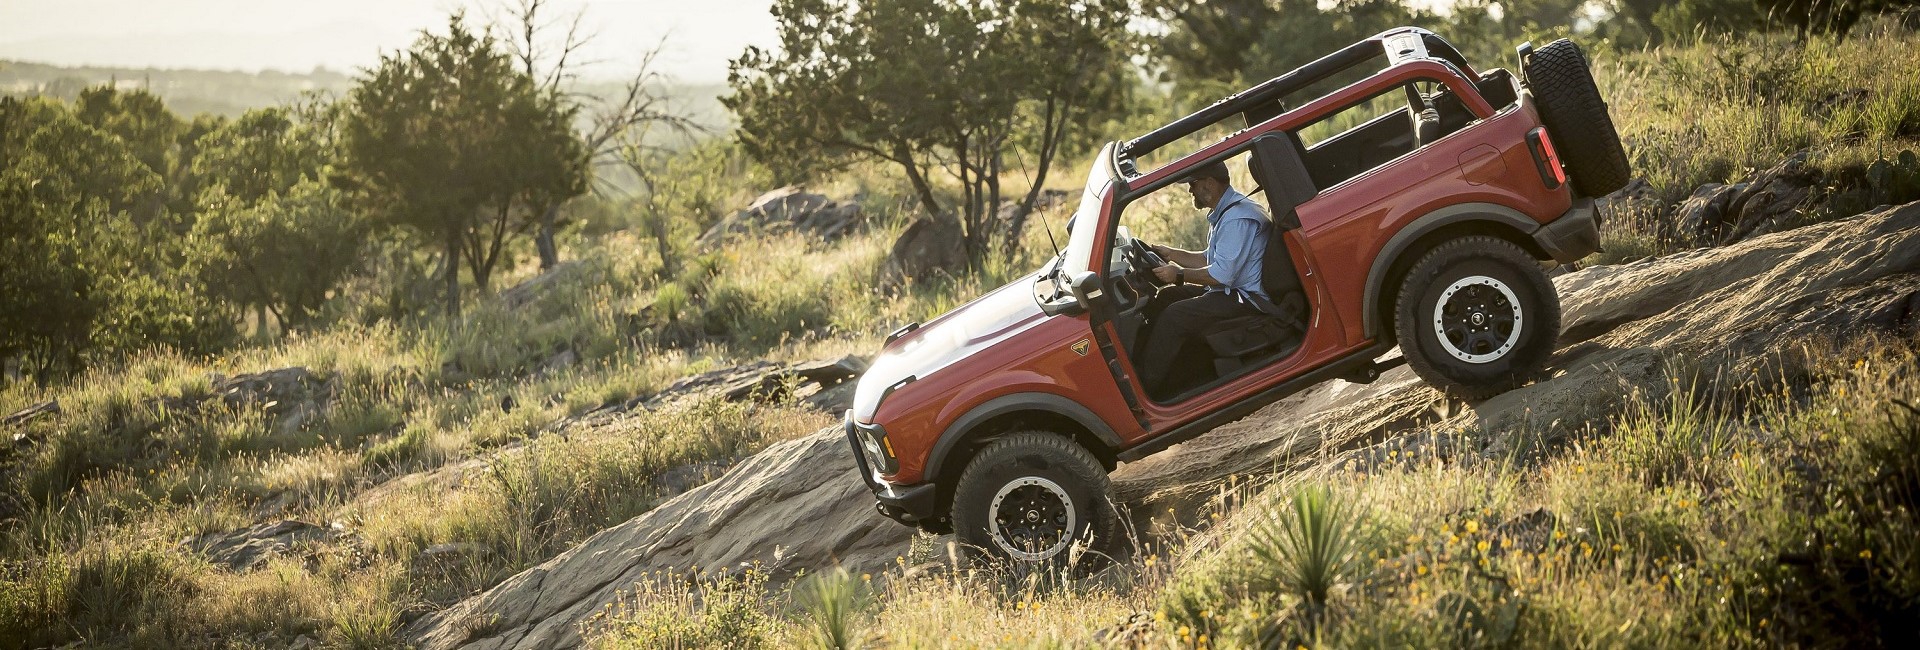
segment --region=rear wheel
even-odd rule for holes
[[[1449,395],[1465,399],[1483,399],[1517,387],[1537,374],[1553,351],[1560,325],[1560,311],[1556,291],[1536,261],[1520,247],[1505,240],[1486,236],[1471,236],[1445,242],[1419,258],[1402,282],[1396,304],[1396,335],[1408,363],[1424,380]]]
[[[1592,76],[1587,59],[1576,44],[1566,39],[1559,39],[1533,52],[1525,63],[1526,77],[1536,99],[1540,115],[1568,172],[1571,184],[1585,196],[1601,197],[1620,189],[1629,181],[1630,169],[1623,146]]]
[[[952,520],[957,539],[977,553],[1028,567],[1060,568],[1081,571],[1099,567],[1116,547],[1117,515],[1109,498],[1109,481],[1103,465],[1086,450],[1065,437],[1042,432],[1018,432],[996,439],[972,458],[955,487]]]

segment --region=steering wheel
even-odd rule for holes
[[[1121,245],[1121,251],[1129,265],[1128,274],[1129,278],[1138,284],[1148,288],[1148,293],[1165,285],[1154,275],[1153,270],[1168,263],[1152,250],[1150,246],[1141,240],[1129,237]]]

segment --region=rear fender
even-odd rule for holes
[[[1440,208],[1415,219],[1390,237],[1371,265],[1365,289],[1362,321],[1364,334],[1377,340],[1390,335],[1383,327],[1383,313],[1393,309],[1388,302],[1397,291],[1398,280],[1421,253],[1434,242],[1426,241],[1431,236],[1451,230],[1485,230],[1504,235],[1527,250],[1537,258],[1548,259],[1547,255],[1534,240],[1533,235],[1541,226],[1539,222],[1512,208],[1490,203],[1464,203]]]

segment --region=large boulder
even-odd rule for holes
[[[965,269],[967,262],[965,239],[958,221],[944,216],[922,216],[913,221],[896,240],[891,249],[882,271],[881,286],[891,288],[902,287],[941,275],[957,275]]]
[[[832,241],[864,225],[864,214],[860,206],[853,202],[838,203],[824,195],[806,192],[796,186],[788,186],[767,192],[756,198],[748,207],[725,218],[707,230],[696,243],[703,248],[720,244],[730,235],[753,232],[802,232],[825,241]]]
[[[717,479],[693,489],[624,524],[605,530],[549,561],[510,578],[486,592],[417,621],[405,630],[415,644],[428,648],[574,648],[583,644],[577,625],[616,600],[635,583],[661,571],[679,572],[701,567],[727,571],[755,561],[789,576],[793,570],[841,564],[857,572],[882,570],[902,554],[914,532],[878,515],[858,476],[845,435],[831,428],[804,438],[777,444],[737,465]]]
[[[867,361],[858,355],[847,355],[840,358],[788,363],[761,361],[718,369],[680,379],[656,392],[609,404],[587,414],[591,416],[642,408],[650,410],[714,400],[738,401],[797,400],[829,412],[839,412],[850,406],[852,381],[867,369]]]
[[[212,563],[231,571],[244,572],[258,568],[274,557],[284,555],[310,545],[338,537],[340,533],[335,529],[297,520],[285,520],[234,531],[209,533],[183,540],[181,545],[191,551],[204,556]]]
[[[1608,411],[1630,390],[1659,390],[1674,360],[1729,358],[1729,371],[1761,374],[1761,369],[1735,367],[1821,336],[1841,338],[1876,329],[1914,330],[1920,326],[1920,203],[1710,249],[1575,272],[1556,279],[1565,311],[1562,347],[1551,361],[1551,378],[1478,403],[1451,402],[1401,367],[1368,386],[1330,381],[1147,459],[1121,466],[1113,475],[1117,494],[1141,519],[1192,517],[1208,502],[1237,492],[1225,486],[1236,477],[1270,476],[1324,467],[1328,459],[1354,458],[1389,446],[1505,458],[1523,436],[1555,437],[1577,431]],[[907,552],[912,532],[875,514],[841,430],[830,427],[805,438],[776,445],[704,484],[447,610],[421,618],[404,631],[409,639],[425,648],[570,648],[582,645],[578,624],[621,598],[635,582],[658,572],[727,569],[754,562],[773,567],[777,577],[838,564],[858,573],[886,567]]]
[[[1804,213],[1820,183],[1818,175],[1806,165],[1808,152],[1802,151],[1743,182],[1731,185],[1709,184],[1700,187],[1676,209],[1674,227],[1683,239],[1699,245],[1722,245],[1793,227],[1804,222]]]

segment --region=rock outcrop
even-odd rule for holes
[[[1759,372],[1750,364],[1815,337],[1847,337],[1872,329],[1914,330],[1920,326],[1920,203],[1756,238],[1723,248],[1700,250],[1618,266],[1594,267],[1557,278],[1565,316],[1561,350],[1551,359],[1551,378],[1479,403],[1451,403],[1401,368],[1368,385],[1328,382],[1160,454],[1122,467],[1113,474],[1117,493],[1137,513],[1194,512],[1190,506],[1218,496],[1226,476],[1295,471],[1391,445],[1426,445],[1453,453],[1503,454],[1527,437],[1548,439],[1586,427],[1627,391],[1662,386],[1673,365],[1725,357],[1735,361],[1726,372]],[[906,551],[912,532],[875,514],[841,431],[831,427],[808,437],[776,445],[709,482],[449,609],[421,618],[405,630],[410,640],[426,648],[570,648],[582,644],[577,626],[650,572],[725,568],[755,561],[784,572],[840,564],[859,573],[888,565]]]
[[[636,408],[655,410],[672,405],[719,399],[730,401],[785,399],[797,400],[829,412],[843,411],[850,405],[854,380],[867,369],[866,359],[849,354],[841,358],[791,363],[763,361],[720,369],[683,378],[654,393],[639,396],[589,412],[588,416],[611,412],[622,412]]]
[[[853,202],[837,202],[821,194],[808,193],[794,185],[763,193],[747,207],[723,219],[707,230],[696,243],[705,249],[719,244],[732,234],[752,232],[801,232],[825,241],[832,241],[864,225],[864,214],[860,206]]]
[[[273,557],[286,554],[300,547],[334,538],[340,534],[337,530],[315,524],[294,520],[286,520],[223,533],[210,533],[183,540],[182,545],[188,549],[204,556],[211,562],[232,571],[243,572],[260,567]]]
[[[57,415],[63,411],[57,400],[50,400],[29,406],[6,416],[0,419],[0,428],[19,426],[45,415]]]
[[[1702,186],[1678,207],[1674,222],[1677,236],[1699,245],[1722,245],[1791,227],[1805,217],[1802,213],[1817,190],[1820,180],[1807,166],[1808,152],[1802,151],[1743,182],[1732,185],[1710,184]]]
[[[964,271],[967,261],[964,235],[957,220],[940,216],[921,216],[911,223],[895,241],[883,268],[880,282],[883,287],[898,288],[940,275],[956,275]]]

